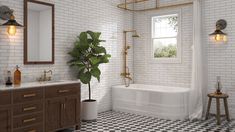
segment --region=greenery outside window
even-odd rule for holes
[[[151,22],[152,24],[151,40],[152,42],[152,50],[151,55],[153,59],[159,62],[167,63],[169,62],[176,63],[180,63],[181,61],[181,52],[180,33],[180,27],[181,29],[180,22],[180,13],[174,13],[170,14],[158,15],[152,16]]]

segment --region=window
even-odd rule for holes
[[[159,60],[169,62],[180,62],[181,60],[181,55],[180,36],[180,31],[179,33],[180,25],[180,20],[179,13],[175,13],[175,14],[162,15],[154,16],[152,18],[152,55],[151,55],[154,60]]]

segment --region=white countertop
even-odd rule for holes
[[[40,82],[36,82],[22,83],[22,84],[18,86],[12,85],[13,86],[0,85],[0,91],[11,90],[24,89],[28,88],[43,87],[47,86],[60,85],[67,84],[80,83],[80,81],[76,80],[59,80],[61,81],[56,81]]]

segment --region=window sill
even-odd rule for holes
[[[150,61],[148,62],[155,64],[169,64],[167,63],[172,64],[178,64],[182,63],[181,58],[161,58],[155,59],[157,58],[153,58],[148,60]]]

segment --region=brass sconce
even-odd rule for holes
[[[227,22],[225,20],[221,19],[217,21],[216,24],[216,29],[213,33],[209,34],[211,38],[217,42],[227,42],[227,34],[222,31],[223,30],[227,27]]]
[[[5,26],[7,27],[7,31],[10,36],[14,36],[15,35],[17,31],[17,27],[23,27],[22,25],[18,23],[15,19],[15,16],[13,14],[13,9],[12,11],[9,7],[5,6],[1,6],[0,9],[0,17],[2,20],[6,20],[8,21],[3,24],[0,26]]]

